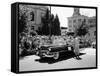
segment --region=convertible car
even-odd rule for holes
[[[36,55],[40,56],[42,58],[47,57],[51,57],[55,59],[56,61],[58,59],[61,52],[69,52],[73,51],[73,47],[72,46],[67,44],[68,45],[44,45],[39,48],[37,48]]]

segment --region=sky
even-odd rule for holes
[[[57,14],[59,18],[60,22],[60,26],[63,27],[67,27],[68,26],[68,22],[67,18],[72,16],[74,11],[75,10],[71,7],[51,7],[51,13],[55,15]],[[95,9],[91,9],[87,8],[89,9],[85,8],[80,8],[80,14],[83,15],[90,17],[97,15],[96,14],[96,13]]]

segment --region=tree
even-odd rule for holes
[[[50,22],[50,14],[48,8],[45,15],[41,20],[42,21],[42,25],[41,29],[42,35],[49,35],[50,29],[49,30],[50,24],[49,26]]]
[[[57,14],[55,17],[52,13],[51,15],[49,11],[48,8],[44,17],[43,16],[41,20],[42,22],[42,28],[41,26],[37,32],[42,35],[60,35],[61,33],[60,26],[60,22]]]
[[[42,35],[42,27],[39,27],[38,30],[35,31],[39,34],[37,35]]]
[[[82,22],[82,23],[75,31],[75,35],[78,36],[83,36],[87,34],[88,32],[88,27],[86,23],[86,22],[85,18]]]
[[[54,35],[54,28],[55,30],[54,23],[54,16],[55,15],[51,14],[51,19],[50,17],[51,23],[50,29],[51,31],[51,35]]]
[[[19,21],[18,28],[18,32],[21,33],[23,32],[26,27],[26,18],[27,18],[25,13],[21,14],[19,15],[19,19],[18,23]],[[20,12],[21,12],[21,11],[20,10]]]
[[[60,24],[60,22],[57,14],[54,20],[54,30],[53,28],[54,32],[54,35],[61,35]]]

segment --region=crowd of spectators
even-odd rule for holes
[[[70,44],[71,45],[73,40],[73,36],[67,36],[69,35],[63,36],[59,35],[61,36],[57,36],[53,35],[51,36],[47,35],[49,36],[41,35],[34,35],[36,36],[26,35],[23,34],[19,36],[19,54],[22,55],[26,55],[28,53],[29,54],[33,53],[32,54],[35,52],[36,48],[44,45],[63,45]],[[81,38],[80,38],[79,42],[80,40],[80,48],[89,46],[90,45],[89,42]]]

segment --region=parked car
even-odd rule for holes
[[[40,56],[41,58],[48,57],[54,58],[56,61],[58,59],[61,52],[66,52],[71,51],[69,52],[73,51],[73,47],[69,45],[44,45],[39,48],[38,49],[36,55]]]

